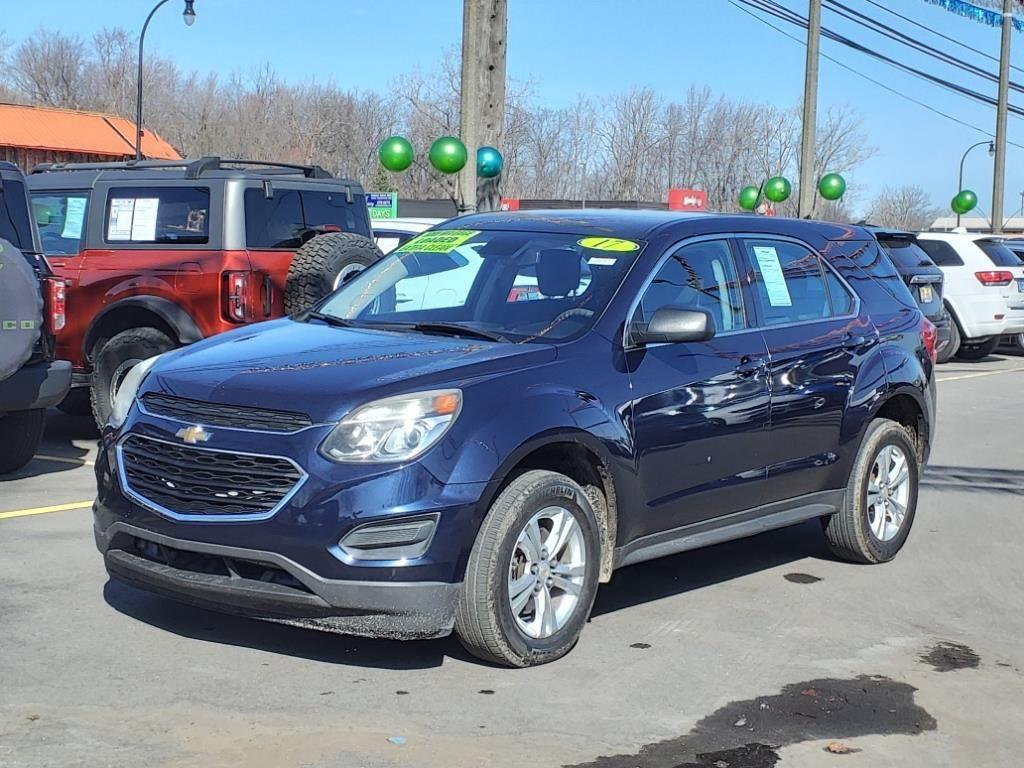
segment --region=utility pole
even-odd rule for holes
[[[997,116],[995,139],[995,151],[992,204],[992,233],[999,234],[1003,231],[1004,205],[1005,164],[1007,140],[1008,87],[1009,83],[1011,37],[1013,29],[1012,6],[1013,0],[1003,0],[1001,48],[1000,57]]]
[[[804,93],[803,102],[802,130],[799,183],[798,216],[802,218],[810,217],[813,213],[815,198],[815,185],[814,181],[815,157],[816,117],[822,0],[809,0]]]
[[[491,146],[503,151],[503,122],[505,109],[506,65],[507,0],[464,0],[461,76],[460,138],[467,147],[469,157],[466,165],[458,177],[458,197],[461,211],[485,211],[498,210],[500,206],[499,177],[477,180],[476,153],[481,146]]]

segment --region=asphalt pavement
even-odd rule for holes
[[[0,766],[15,768],[238,766],[248,768],[390,766],[598,766],[605,768],[860,766],[1008,766],[1024,764],[1024,454],[1021,437],[1024,357],[995,355],[979,363],[952,363],[939,367],[939,429],[909,542],[895,562],[879,566],[855,566],[831,559],[814,522],[621,570],[602,590],[581,642],[566,659],[530,670],[497,669],[472,660],[454,639],[405,643],[359,639],[227,616],[175,604],[108,580],[92,541],[90,511],[96,436],[88,423],[53,412],[41,456],[14,478],[0,481]]]

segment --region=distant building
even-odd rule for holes
[[[977,216],[961,216],[959,226],[969,232],[976,233],[991,233],[991,224],[988,218]],[[955,215],[938,217],[929,227],[929,231],[953,231],[957,226],[957,220]],[[1024,234],[1024,217],[1019,217],[1006,218],[1003,228],[1003,235],[1019,235]]]
[[[134,158],[135,124],[123,118],[105,114],[0,103],[0,160],[11,161],[27,172],[36,164],[46,162],[98,162]],[[168,143],[151,131],[143,131],[142,153],[146,158],[161,159],[180,159],[178,152]]]

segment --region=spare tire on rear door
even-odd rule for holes
[[[0,239],[0,382],[9,377],[19,370],[30,358],[41,333],[43,318],[43,300],[38,276],[24,255],[8,241]]]
[[[285,310],[289,314],[294,314],[308,309],[338,286],[351,275],[376,262],[382,255],[375,243],[367,237],[352,233],[332,232],[316,236],[300,247],[293,258],[287,277],[284,299]]]

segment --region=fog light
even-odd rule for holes
[[[437,515],[426,517],[365,524],[357,527],[344,536],[339,543],[341,550],[352,558],[362,560],[390,560],[413,559],[422,556],[428,548],[436,527]]]

